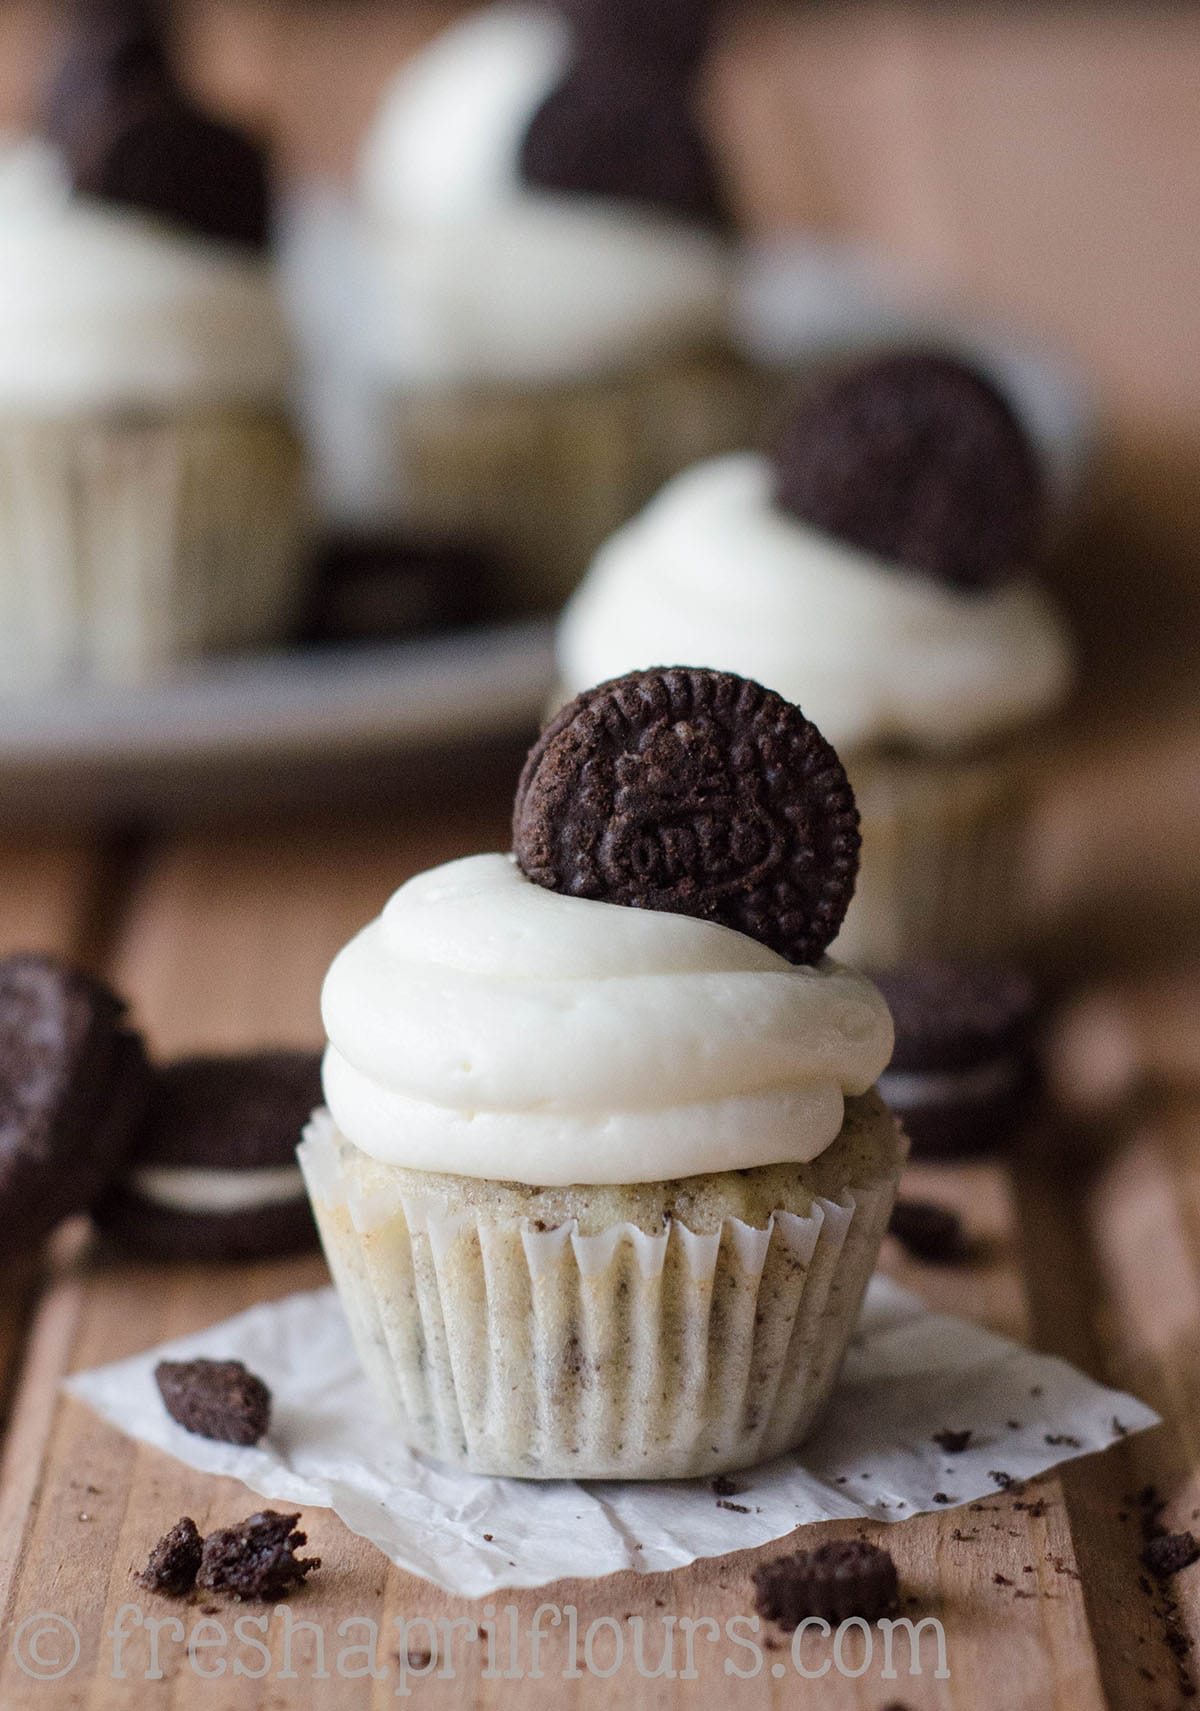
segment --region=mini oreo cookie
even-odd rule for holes
[[[612,198],[643,205],[707,225],[728,226],[729,215],[715,159],[695,119],[687,89],[662,78],[652,66],[615,58],[582,60],[549,95],[532,117],[521,143],[518,168],[524,181],[535,188],[571,195]]]
[[[93,1211],[100,1227],[130,1253],[159,1260],[253,1260],[303,1250],[316,1244],[316,1231],[295,1153],[304,1125],[321,1099],[319,1054],[277,1051],[248,1056],[186,1059],[157,1071],[142,1137],[123,1174],[109,1186]]]
[[[611,56],[637,59],[657,69],[661,75],[696,66],[709,46],[715,9],[713,0],[621,0],[558,0],[558,8],[574,27],[580,59]]]
[[[312,566],[312,592],[303,632],[304,640],[319,643],[402,638],[435,627],[476,622],[487,613],[500,580],[494,556],[485,548],[452,540],[357,532],[332,534],[318,542]]]
[[[59,958],[28,953],[0,960],[0,1207],[10,1239],[33,1245],[69,1215],[86,1210],[132,1150],[146,1107],[151,1075],[140,1036],[126,1025],[126,1004],[106,986]]]
[[[151,214],[202,236],[259,251],[267,250],[271,236],[271,196],[267,159],[262,149],[241,133],[205,115],[180,98],[170,98],[137,104],[109,116],[109,129],[80,150],[73,163],[73,184],[79,193]]]
[[[796,409],[782,437],[776,456],[778,503],[796,517],[883,560],[935,578],[955,589],[978,592],[997,586],[1036,556],[1043,529],[1043,485],[1034,451],[1010,405],[988,380],[955,358],[934,352],[891,355],[862,365],[817,387]]]
[[[996,1150],[1008,1143],[1033,1106],[1038,1082],[1034,1043],[1036,996],[1032,983],[1015,968],[923,959],[874,976],[890,1007],[895,1025],[895,1047],[891,1063],[879,1081],[879,1092],[900,1119],[917,1157],[964,1157]]]
[[[630,674],[581,694],[549,723],[526,761],[516,795],[513,851],[526,876],[550,890],[629,906],[686,914],[717,922],[754,937],[796,963],[815,963],[835,938],[854,890],[861,841],[853,793],[836,753],[801,711],[761,685],[726,672],[674,666]]]
[[[95,8],[80,6],[59,72],[52,81],[44,115],[45,129],[64,152],[73,187],[78,194],[152,215],[205,237],[260,251],[268,247],[271,234],[271,198],[268,162],[264,149],[241,132],[201,112],[177,83],[165,46],[158,7],[132,0],[120,5],[109,0]]]
[[[834,1625],[856,1616],[870,1622],[897,1609],[899,1594],[898,1575],[891,1553],[863,1540],[833,1540],[817,1548],[773,1560],[753,1572],[757,1609],[763,1617],[791,1630],[807,1618],[820,1618]]]

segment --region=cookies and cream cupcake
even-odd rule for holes
[[[734,247],[719,177],[692,110],[692,77],[705,45],[708,6],[696,4],[677,25],[609,0],[576,0],[567,18],[546,6],[492,5],[449,27],[397,74],[366,140],[359,177],[371,308],[366,319],[367,355],[398,473],[397,504],[408,524],[505,549],[514,604],[551,604],[573,586],[599,543],[671,474],[700,456],[741,443],[751,426],[755,385],[728,345]]]
[[[561,712],[532,751],[517,794],[513,853],[457,860],[410,880],[334,961],[324,988],[326,1098],[300,1154],[332,1270],[364,1365],[410,1446],[483,1473],[534,1477],[684,1477],[740,1467],[792,1448],[811,1428],[831,1390],[885,1231],[906,1144],[873,1085],[892,1052],[891,1018],[872,983],[824,956],[852,892],[859,844],[853,797],[835,753],[797,709],[754,683],[716,672],[666,668],[599,687]]]
[[[1021,815],[1028,737],[1063,702],[1072,682],[1071,652],[1059,615],[1034,574],[1041,527],[1041,481],[1033,452],[1010,409],[989,383],[953,358],[907,353],[874,361],[832,379],[798,406],[774,458],[747,452],[707,461],[681,475],[602,549],[562,618],[557,649],[564,695],[623,670],[668,658],[744,671],[800,703],[844,756],[863,818],[864,868],[837,954],[877,967],[919,951],[984,952],[1009,944],[1018,930]]]
[[[42,135],[0,142],[0,658],[0,692],[68,680],[141,681],[196,653],[275,639],[295,609],[302,464],[287,417],[288,351],[268,255],[270,204],[265,156],[256,144],[199,112],[173,78],[151,7],[103,2],[80,10],[43,114]]]

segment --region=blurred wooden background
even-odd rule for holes
[[[1200,956],[1200,592],[1200,23],[1197,7],[1169,5],[812,5],[742,5],[726,17],[707,83],[711,120],[750,228],[770,231],[806,223],[872,240],[954,299],[1002,316],[1074,354],[1093,379],[1104,410],[1105,447],[1088,511],[1054,572],[1083,642],[1087,671],[1074,731],[1049,775],[1036,860],[1047,943],[1079,966]],[[251,116],[273,135],[287,172],[345,175],[377,96],[397,63],[464,6],[420,0],[184,0],[181,16],[195,80],[228,110]],[[28,117],[57,12],[46,0],[0,0],[0,126]]]

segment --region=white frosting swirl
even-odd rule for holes
[[[73,196],[58,155],[47,143],[29,141],[0,143],[0,409],[50,412],[242,402],[281,403],[287,394],[289,363],[284,324],[268,263],[232,247],[177,230],[135,211]]]
[[[325,1093],[334,1119],[347,1138],[384,1163],[544,1186],[632,1183],[814,1158],[835,1138],[842,1124],[844,1095],[865,1093],[888,1062],[893,1036],[886,1004],[869,980],[827,960],[816,968],[796,967],[750,937],[711,922],[558,895],[529,882],[509,857],[485,854],[431,870],[400,888],[381,915],[337,955],[325,982],[321,1005],[330,1042],[324,1065]]]
[[[527,123],[569,64],[569,34],[549,8],[499,5],[485,8],[447,29],[398,73],[383,101],[362,153],[360,184],[374,284],[369,340],[379,371],[397,381],[430,386],[479,380],[529,382],[602,374],[691,343],[727,335],[732,284],[732,250],[720,237],[687,222],[613,200],[550,194],[523,185],[518,172],[518,152]]]
[[[933,748],[961,748],[1050,708],[1064,697],[1072,678],[1071,652],[1053,605],[1032,582],[1020,579],[989,593],[967,594],[876,559],[794,519],[772,503],[772,465],[759,454],[743,453],[704,462],[669,483],[650,505],[602,548],[563,616],[557,640],[562,685],[570,694],[630,670],[665,664],[718,667],[752,677],[800,705],[835,747],[844,750],[892,740]]]

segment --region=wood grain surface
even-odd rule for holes
[[[409,1621],[413,1695],[434,1706],[499,1706],[778,1707],[797,1702],[874,1711],[884,1706],[1148,1711],[1180,1704],[1188,1658],[1178,1655],[1200,1624],[1186,1575],[1172,1607],[1143,1589],[1136,1489],[1153,1479],[1170,1498],[1170,1521],[1186,1526],[1196,1504],[1200,1191],[1199,1107],[1176,1101],[1087,1153],[1042,1126],[1029,1135],[1014,1164],[914,1169],[906,1189],[960,1206],[976,1239],[977,1258],[967,1267],[933,1268],[887,1250],[887,1268],[931,1302],[1033,1340],[1145,1395],[1171,1425],[1012,1494],[890,1528],[848,1525],[814,1530],[812,1540],[845,1531],[883,1539],[896,1556],[912,1616],[936,1615],[946,1630],[950,1679],[936,1680],[928,1644],[921,1677],[911,1677],[899,1642],[899,1679],[884,1679],[878,1655],[860,1677],[797,1682],[785,1651],[767,1651],[753,1680],[729,1675],[704,1623],[750,1613],[750,1568],[787,1544],[739,1552],[736,1512],[729,1512],[729,1554],[674,1574],[561,1584],[512,1597],[524,1633],[541,1603],[578,1609],[581,1634],[603,1617],[621,1630],[625,1662],[611,1678],[562,1679],[570,1660],[563,1633],[548,1629],[539,1679],[504,1680],[474,1635],[493,1613],[398,1572],[329,1513],[309,1511],[304,1523],[325,1566],[291,1607],[321,1632],[327,1675],[319,1674],[315,1632],[296,1631],[289,1675],[285,1616],[269,1619],[270,1670],[261,1681],[230,1675],[235,1657],[257,1669],[259,1653],[201,1630],[194,1659],[170,1625],[158,1633],[162,1681],[144,1679],[155,1663],[144,1624],[121,1644],[122,1678],[114,1678],[114,1621],[127,1602],[151,1619],[181,1615],[190,1636],[211,1607],[230,1627],[229,1607],[173,1606],[138,1590],[132,1577],[160,1532],[186,1512],[203,1528],[230,1522],[257,1506],[244,1488],[194,1472],[125,1439],[57,1390],[61,1376],[212,1322],[248,1303],[321,1281],[319,1258],[243,1268],[145,1267],[102,1257],[68,1231],[33,1308],[0,1489],[0,1704],[8,1711],[37,1706],[263,1711],[280,1706],[381,1707],[403,1689],[396,1621]],[[254,828],[149,847],[127,862],[102,956],[161,1053],[318,1040],[317,987],[328,957],[410,871],[502,839],[505,790],[376,823]],[[89,860],[59,852],[27,904],[32,940],[58,945],[86,936],[71,911],[96,890]],[[44,1612],[67,1617],[79,1637],[79,1659],[61,1680],[36,1680],[12,1650]],[[695,1678],[644,1680],[631,1653],[639,1615],[652,1667],[667,1616],[696,1619]],[[352,1680],[337,1672],[338,1652],[368,1631],[336,1632],[351,1616],[378,1624],[381,1677]],[[451,1677],[421,1678],[428,1635],[419,1618],[457,1620]],[[0,861],[14,888],[30,885],[28,850]],[[616,1641],[602,1623],[593,1655],[606,1669]],[[200,1677],[224,1656],[228,1669],[218,1684]],[[62,1634],[42,1641],[52,1658]]]

